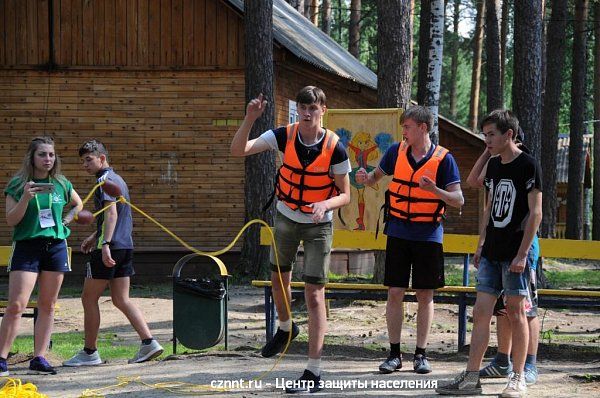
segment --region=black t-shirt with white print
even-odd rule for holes
[[[502,261],[512,261],[517,254],[523,238],[524,230],[529,215],[528,196],[532,189],[542,190],[541,175],[541,170],[537,161],[524,151],[509,163],[503,165],[499,156],[490,159],[487,168],[484,184],[487,191],[491,193],[491,209],[486,231],[486,236],[481,255],[489,260]]]

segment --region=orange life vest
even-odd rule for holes
[[[440,163],[449,151],[445,148],[438,145],[426,163],[415,171],[408,160],[407,145],[405,141],[399,147],[393,178],[388,187],[388,208],[389,214],[402,220],[424,223],[441,223],[445,210],[445,202],[441,200],[431,192],[419,188],[419,180],[425,175],[435,182]]]
[[[298,209],[305,214],[314,212],[308,205],[329,199],[338,193],[334,180],[329,174],[332,156],[339,138],[334,132],[326,129],[321,152],[314,161],[305,167],[301,163],[295,149],[295,145],[299,123],[287,125],[287,141],[282,165],[279,169],[275,192],[279,200],[283,202],[294,211]]]

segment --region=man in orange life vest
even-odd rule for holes
[[[347,154],[336,134],[321,127],[322,117],[326,110],[325,95],[318,87],[308,86],[299,91],[296,98],[299,122],[265,132],[257,139],[247,140],[253,124],[263,113],[267,103],[262,94],[248,103],[244,120],[234,137],[231,146],[231,155],[236,156],[248,156],[267,150],[277,149],[285,154],[279,171],[275,191],[278,200],[275,222],[275,238],[283,283],[282,289],[273,251],[271,253],[273,295],[279,319],[279,327],[275,335],[262,349],[262,355],[268,358],[283,351],[290,334],[293,340],[300,331],[288,315],[285,301],[290,302],[291,294],[290,284],[292,267],[295,262],[299,244],[303,240],[304,254],[304,265],[305,297],[309,315],[308,338],[309,343],[308,364],[303,375],[293,387],[286,388],[287,393],[315,392],[320,389],[321,357],[326,327],[326,312],[324,288],[328,276],[333,229],[332,224],[333,210],[348,204],[350,200],[350,186],[348,173],[351,169]]]
[[[413,368],[416,373],[424,374],[432,371],[425,352],[434,312],[433,303],[434,289],[444,286],[443,230],[442,221],[446,205],[460,207],[464,204],[458,168],[454,159],[448,150],[431,142],[429,132],[433,123],[433,116],[426,107],[414,106],[404,111],[401,120],[405,141],[393,145],[386,151],[378,167],[368,174],[364,169],[356,173],[356,180],[370,186],[376,183],[385,175],[393,175],[386,194],[386,205],[387,220],[384,232],[387,237],[384,285],[388,286],[388,297],[386,309],[386,318],[391,351],[388,358],[378,367],[381,373],[391,373],[402,367],[400,346],[403,317],[403,301],[405,292],[408,287],[412,267],[412,286],[415,290],[418,303],[416,348],[413,360]]]

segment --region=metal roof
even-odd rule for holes
[[[273,34],[275,40],[293,54],[304,61],[318,68],[374,89],[377,88],[377,75],[364,65],[330,37],[313,24],[290,5],[283,0],[273,0]],[[243,14],[244,4],[242,0],[226,0]]]
[[[569,148],[570,142],[569,134],[559,134],[557,158],[557,183],[567,183],[568,181]],[[589,156],[589,152],[591,147],[593,136],[592,134],[584,134],[583,139],[583,148],[584,156]],[[583,175],[585,179],[585,169],[587,162],[583,162],[584,171]],[[585,181],[581,181],[582,184]]]

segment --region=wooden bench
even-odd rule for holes
[[[8,267],[9,260],[12,253],[12,246],[0,246],[0,272],[4,272],[4,268]],[[24,312],[23,317],[33,318],[34,326],[37,319],[38,311],[37,300],[30,300],[27,304],[26,309],[31,312]],[[0,317],[4,316],[4,314],[8,305],[8,300],[0,300]],[[69,262],[71,261],[71,249],[69,246],[68,250]],[[59,308],[58,304],[56,304],[55,309]],[[8,294],[8,290],[6,290],[4,294]],[[9,278],[4,278],[7,280]]]
[[[470,235],[444,234],[444,253],[449,254],[463,254],[463,286],[446,286],[436,290],[434,299],[435,303],[447,303],[459,305],[458,326],[458,344],[459,350],[465,345],[467,329],[467,306],[474,303],[476,295],[475,287],[469,287],[469,267],[470,253],[474,252],[478,241],[478,236]],[[538,289],[538,304],[540,308],[581,308],[600,311],[600,291],[542,289]],[[557,239],[540,239],[540,254],[546,257],[580,259],[600,259],[600,242]],[[380,284],[329,283],[325,284],[325,299],[387,300],[387,287]],[[333,248],[385,250],[385,236],[375,240],[375,233],[370,231],[334,231]],[[276,314],[272,293],[271,281],[253,280],[252,286],[264,288],[265,298],[265,327],[267,341],[274,335]],[[303,297],[304,282],[291,282],[292,298]],[[271,237],[264,226],[261,230],[261,245],[271,245]],[[413,289],[408,289],[404,301],[412,302],[416,301]]]

